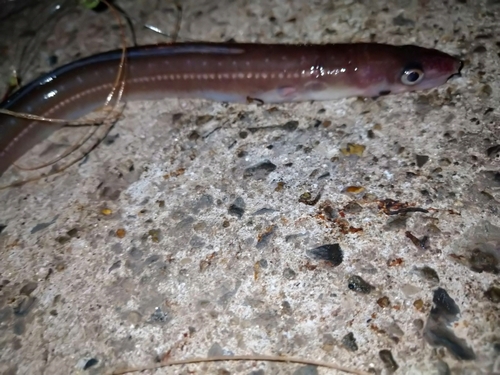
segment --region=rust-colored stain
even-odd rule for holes
[[[177,177],[183,175],[185,172],[185,168],[180,168],[172,172],[168,173],[164,175],[163,176],[164,179],[168,179],[172,177]]]
[[[391,267],[401,266],[404,262],[405,261],[401,258],[396,258],[394,259],[388,260],[387,263],[388,266]]]

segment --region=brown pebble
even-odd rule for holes
[[[120,228],[116,230],[116,236],[119,238],[124,238],[126,234],[126,230],[122,228]]]
[[[377,300],[377,303],[380,307],[385,308],[390,306],[390,301],[388,297],[387,296],[383,296]]]

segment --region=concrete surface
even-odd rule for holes
[[[463,56],[467,62],[462,77],[435,91],[369,100],[358,99],[274,106],[236,105],[189,100],[129,103],[122,118],[102,144],[85,159],[59,175],[0,192],[0,374],[105,374],[119,367],[150,365],[162,360],[225,354],[291,355],[326,361],[379,374],[428,374],[500,374],[500,317],[499,306],[500,217],[499,146],[500,3],[496,0],[429,1],[425,0],[360,1],[190,0],[185,2],[179,40],[287,42],[333,42],[366,41],[421,44]],[[27,78],[75,58],[119,46],[120,38],[113,15],[76,9],[61,16],[51,30],[47,9],[38,8],[1,23],[2,82],[6,84],[11,67],[28,64]],[[313,367],[255,361],[192,365],[158,370],[149,374],[331,374],[339,372]],[[171,32],[175,19],[170,1],[118,1],[138,25],[145,22]],[[71,142],[75,129],[57,135],[31,152],[25,163],[32,165]],[[32,59],[18,55],[40,21],[46,25],[28,51]],[[137,36],[141,44],[164,40],[161,36],[139,27]],[[33,174],[13,169],[1,178],[2,185]]]

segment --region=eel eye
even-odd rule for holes
[[[421,69],[417,68],[411,68],[409,69],[405,69],[401,78],[401,82],[405,85],[409,85],[410,86],[414,85],[418,83],[422,80],[424,76],[424,72]]]

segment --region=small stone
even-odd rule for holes
[[[348,288],[356,292],[358,292],[364,294],[368,294],[375,288],[372,286],[364,280],[359,276],[355,275],[352,276],[348,278]]]
[[[85,364],[83,368],[83,370],[86,370],[94,366],[98,363],[98,360],[94,358],[90,358]]]
[[[385,366],[391,373],[396,371],[399,367],[392,355],[391,351],[387,350],[383,350],[379,351],[379,356]]]
[[[215,116],[210,115],[201,115],[196,118],[195,123],[198,126],[204,125],[205,124],[211,121],[214,117]]]
[[[413,302],[413,306],[414,306],[416,310],[421,311],[423,311],[424,305],[424,303],[422,299],[418,299]]]
[[[377,300],[377,303],[380,307],[385,308],[389,307],[390,305],[390,301],[388,297],[387,296],[383,296]]]
[[[235,199],[235,200],[230,206],[228,210],[228,214],[236,216],[240,219],[242,218],[245,211],[245,206],[246,206],[244,201],[243,198],[239,197]]]
[[[282,126],[283,129],[291,132],[297,129],[299,125],[299,122],[294,120],[290,120],[292,121],[289,121],[283,125]]]
[[[434,291],[433,300],[434,306],[431,311],[431,315],[435,317],[440,316],[441,318],[445,318],[447,322],[451,322],[455,320],[457,315],[461,313],[459,308],[451,296],[447,292],[444,288],[438,288]]]
[[[171,318],[167,312],[163,312],[159,307],[155,307],[155,312],[150,316],[149,321],[151,323],[165,323],[171,320]]]
[[[413,322],[414,327],[418,330],[422,330],[424,326],[424,321],[421,319],[415,319]]]
[[[361,157],[363,154],[366,148],[366,146],[359,144],[348,143],[346,147],[341,149],[340,148],[341,153],[345,156],[355,155],[359,157]]]
[[[483,272],[497,274],[499,271],[499,262],[496,257],[492,254],[482,251],[476,248],[471,251],[471,255],[469,257],[469,261],[471,270],[475,272],[481,273]]]
[[[112,214],[112,210],[108,208],[103,208],[101,211],[102,214],[106,216],[108,216]]]
[[[439,279],[438,275],[436,271],[430,267],[426,266],[425,266],[421,268],[417,268],[418,273],[419,271],[420,276],[430,281],[437,283],[439,283]]]
[[[334,266],[337,266],[341,264],[343,260],[343,252],[338,243],[336,244],[329,244],[318,247],[307,251],[307,255],[316,260],[322,260],[327,262]]]
[[[406,18],[401,14],[392,19],[394,20],[391,22],[396,26],[412,26],[416,23],[413,20]]]
[[[54,239],[60,244],[63,245],[67,243],[71,240],[71,238],[66,236],[59,236]]]
[[[244,178],[253,177],[257,179],[263,179],[270,173],[275,170],[276,170],[277,166],[268,160],[264,161],[251,167],[246,168],[243,176]]]
[[[353,333],[351,332],[350,332],[344,336],[341,341],[342,345],[348,350],[353,352],[358,350],[358,346],[357,345],[356,340]]]
[[[345,192],[351,194],[359,194],[364,192],[365,190],[365,188],[361,186],[348,186],[347,188],[346,186]]]
[[[491,286],[485,291],[484,295],[487,299],[494,303],[500,303],[500,287],[492,286]]]
[[[121,239],[122,238],[124,238],[126,234],[126,230],[122,228],[120,228],[116,230],[116,236]]]
[[[148,235],[151,239],[153,242],[157,243],[160,241],[161,237],[161,233],[160,229],[152,229],[148,231]]]
[[[420,168],[425,165],[428,161],[429,160],[429,156],[425,155],[417,155],[416,158],[417,166]]]
[[[290,268],[286,268],[283,272],[283,275],[285,278],[290,280],[295,278],[297,273]]]

